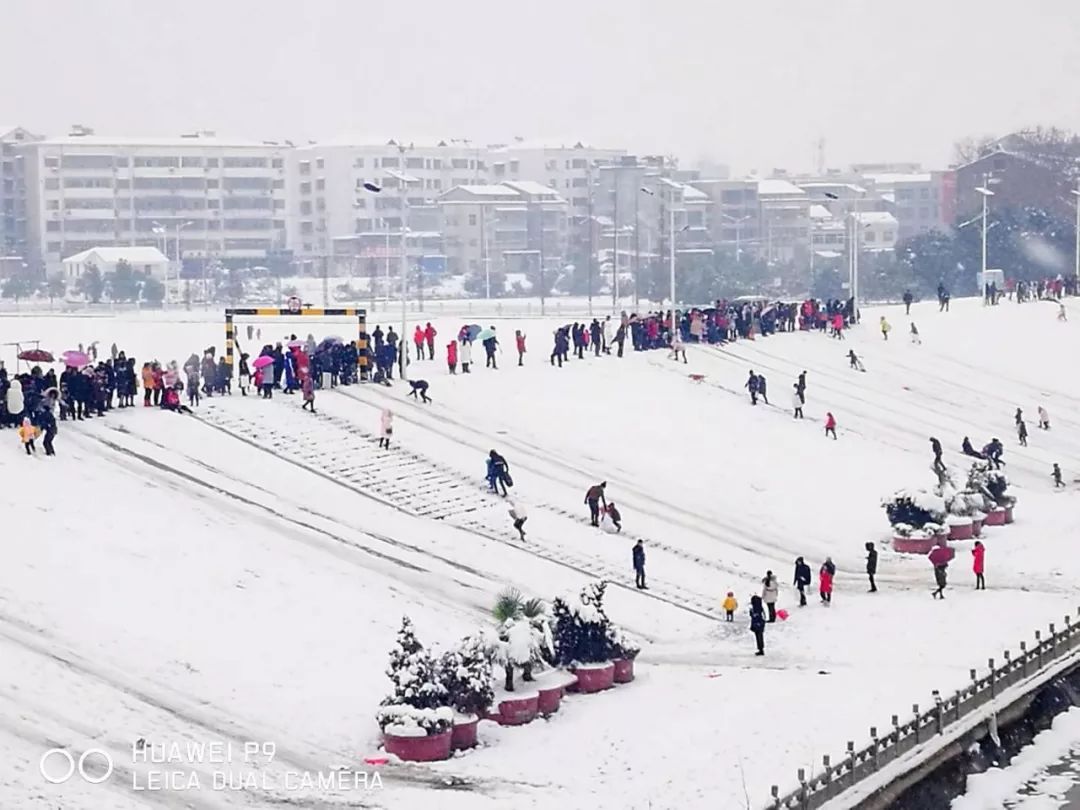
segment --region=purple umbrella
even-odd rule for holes
[[[273,357],[264,355],[257,358],[253,361],[252,365],[256,370],[273,364],[274,360]]]

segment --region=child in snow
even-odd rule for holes
[[[450,341],[447,345],[447,362],[449,373],[456,376],[457,363],[458,361],[457,341]]]
[[[518,365],[523,367],[523,357],[526,352],[526,335],[519,330],[515,330],[515,335],[516,347],[518,355]]]
[[[803,406],[804,404],[803,395],[800,391],[797,383],[793,385],[794,391],[792,401],[795,419],[800,419],[804,418],[803,413]]]
[[[29,417],[24,417],[21,425],[18,430],[18,434],[28,456],[36,452],[36,447],[34,441],[36,437],[37,431],[31,423]]]
[[[390,441],[393,431],[392,425],[393,417],[393,413],[388,409],[383,409],[380,418],[380,428],[379,449],[384,448],[389,449],[390,445]]]
[[[735,612],[738,607],[738,603],[733,593],[729,591],[726,596],[722,604],[722,608],[725,612],[727,622],[733,622]]]
[[[884,316],[880,316],[880,329],[882,333],[884,341],[887,341],[889,332],[892,328]]]
[[[471,342],[463,337],[460,341],[458,353],[458,357],[461,363],[463,374],[470,374],[472,347]]]
[[[825,425],[825,434],[828,438],[830,434],[835,440],[837,439],[836,428],[836,420],[831,412],[827,412],[827,417]]]
[[[766,620],[761,597],[757,595],[751,596],[751,606],[749,610],[750,618],[750,629],[755,638],[757,649],[755,655],[760,656],[764,656],[764,635]]]
[[[861,361],[853,350],[849,350],[848,356],[850,364],[850,368],[861,371],[866,371]]]
[[[621,532],[621,514],[616,507],[614,502],[608,502],[604,509],[601,521],[600,528],[609,533],[617,533]]]
[[[677,361],[681,355],[684,364],[688,362],[686,356],[684,343],[679,333],[675,332],[672,338],[671,347],[671,352],[668,356]]]
[[[984,569],[985,546],[980,541],[976,541],[972,550],[973,560],[973,571],[976,577],[976,589],[985,590]]]
[[[1039,406],[1037,410],[1039,423],[1039,428],[1045,430],[1049,430],[1050,426],[1048,413],[1043,406]]]
[[[1027,445],[1028,432],[1026,426],[1026,422],[1020,421],[1018,425],[1018,438],[1020,445],[1026,447]]]
[[[514,529],[518,531],[521,540],[525,541],[526,536],[523,527],[527,519],[526,511],[523,506],[511,500],[509,503],[509,513],[512,519]]]
[[[827,606],[831,605],[831,598],[833,590],[833,581],[836,569],[831,557],[827,557],[819,572],[819,594],[823,604]]]
[[[427,392],[429,385],[427,381],[423,380],[410,380],[410,384],[411,388],[410,395],[415,399],[419,397],[424,403],[430,403],[432,400],[427,396]]]
[[[921,345],[921,340],[918,329],[914,321],[912,321],[910,325],[911,342],[917,345]]]
[[[240,355],[240,393],[246,397],[248,387],[251,383],[251,369],[248,368],[248,356],[246,352]]]
[[[313,373],[308,373],[303,376],[301,383],[301,388],[304,402],[301,408],[309,410],[312,414],[316,414],[314,403],[315,399]]]
[[[1053,466],[1052,474],[1056,488],[1064,487],[1064,484],[1062,480],[1062,474],[1058,463],[1054,463]]]

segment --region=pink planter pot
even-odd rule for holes
[[[628,683],[634,680],[634,659],[616,659],[612,662],[614,665],[613,679],[615,683]]]
[[[511,726],[527,724],[537,717],[538,711],[539,695],[536,691],[531,694],[517,698],[502,700],[499,704],[499,712],[498,721],[500,725]]]
[[[894,536],[892,542],[893,549],[900,553],[907,553],[925,555],[940,543],[937,538],[915,538]]]
[[[614,683],[614,676],[615,666],[611,661],[604,664],[590,664],[573,670],[578,679],[576,691],[584,694],[598,692],[612,687]]]
[[[949,540],[966,540],[971,539],[974,535],[973,524],[969,523],[965,525],[953,525],[949,527]]]
[[[390,734],[383,733],[383,741],[385,752],[396,755],[402,761],[425,762],[444,760],[450,758],[452,741],[452,731],[448,730],[440,734],[420,737],[400,737]]]
[[[556,713],[559,709],[564,692],[564,687],[559,686],[539,690],[538,707],[539,714],[546,716]]]
[[[1005,524],[1010,524],[1014,522],[1013,507],[1007,507],[1005,510]]]
[[[1003,509],[996,509],[988,513],[985,522],[985,526],[1000,526],[1005,525],[1006,521],[1007,511]]]
[[[452,730],[452,736],[451,747],[453,751],[471,749],[477,745],[477,734],[479,719],[478,717],[470,721],[455,721]]]

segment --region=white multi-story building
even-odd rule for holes
[[[290,148],[275,143],[227,140],[206,132],[175,138],[118,138],[93,135],[90,131],[78,127],[71,135],[27,143],[17,148],[25,178],[28,223],[27,240],[30,259],[42,263],[50,274],[60,270],[63,259],[93,247],[145,245],[160,247],[175,263],[218,261],[229,265],[259,264],[285,246],[286,155]]]
[[[20,127],[0,125],[0,256],[24,256],[27,250],[26,239],[27,221],[25,181],[22,165],[22,157],[16,147],[41,138]]]
[[[403,208],[407,227],[414,232],[432,232],[438,228],[437,198],[454,186],[483,184],[487,175],[486,149],[459,140],[409,141],[386,138],[349,138],[338,141],[316,143],[296,148],[289,154],[287,231],[289,245],[297,259],[303,263],[315,263],[358,245],[378,245],[388,237],[391,245],[399,245]],[[382,190],[377,193],[367,191],[365,182]]]

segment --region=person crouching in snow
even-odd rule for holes
[[[389,449],[390,445],[390,441],[393,431],[392,423],[393,421],[393,413],[388,409],[383,409],[380,416],[380,429],[379,448],[384,448]]]
[[[182,388],[182,384],[178,383],[174,386],[166,388],[164,394],[161,405],[162,409],[171,411],[182,414],[184,413],[191,414],[194,412],[189,408],[181,403],[179,393]]]
[[[609,502],[604,509],[600,528],[609,533],[617,533],[621,532],[621,515],[614,502]]]
[[[757,595],[751,596],[751,605],[749,610],[750,618],[750,629],[755,638],[757,649],[755,655],[760,656],[764,656],[764,636],[766,621],[761,597]]]
[[[734,621],[734,615],[738,607],[738,603],[733,593],[729,591],[726,596],[722,604],[722,608],[725,612],[726,622],[730,623]]]
[[[303,398],[303,402],[302,409],[309,409],[312,414],[316,413],[314,404],[315,400],[313,373],[308,373],[303,375],[301,383],[301,387]]]
[[[433,401],[427,395],[429,385],[427,381],[423,380],[410,380],[409,383],[411,388],[410,395],[415,399],[419,398],[423,403],[429,403]]]
[[[24,417],[21,425],[18,430],[18,434],[27,455],[36,454],[35,438],[37,433],[36,429],[31,423],[29,417]]]
[[[827,557],[819,572],[819,593],[823,604],[827,606],[831,605],[831,599],[833,591],[833,584],[836,568],[830,557]]]
[[[513,523],[513,527],[519,534],[521,541],[525,541],[526,537],[523,527],[527,519],[526,511],[523,506],[511,500],[509,503],[509,513]]]
[[[1040,429],[1046,430],[1050,430],[1050,423],[1048,413],[1043,406],[1039,406],[1037,410],[1038,418],[1038,425]]]

